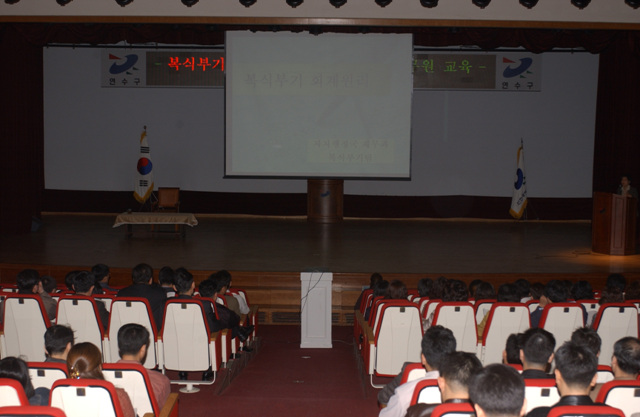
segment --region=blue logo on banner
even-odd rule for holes
[[[116,75],[127,71],[133,67],[137,63],[138,59],[138,55],[134,54],[125,55],[126,61],[122,64],[113,63],[109,70],[110,73]],[[109,59],[122,59],[118,57],[110,54]]]
[[[503,75],[506,78],[512,78],[520,75],[524,73],[528,69],[529,69],[533,62],[532,58],[526,57],[520,59],[520,65],[516,68],[512,68],[510,65],[505,68]],[[514,62],[509,60],[503,59],[503,62],[507,61],[508,62]]]

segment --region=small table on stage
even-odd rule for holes
[[[127,238],[133,235],[133,225],[151,225],[153,233],[153,225],[174,225],[176,228],[176,232],[185,237],[185,224],[192,227],[197,225],[198,222],[193,213],[178,213],[156,212],[125,212],[118,215],[113,226],[114,228],[123,225],[127,225]]]

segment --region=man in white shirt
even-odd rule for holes
[[[378,417],[403,417],[410,405],[414,390],[419,381],[438,378],[439,374],[438,370],[441,363],[447,354],[454,352],[456,349],[456,341],[452,331],[439,325],[428,328],[424,335],[421,344],[422,350],[421,361],[427,373],[424,377],[399,385],[395,390],[386,407],[381,409]]]

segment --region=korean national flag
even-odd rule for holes
[[[152,164],[150,156],[150,152],[147,140],[146,126],[145,129],[142,133],[140,139],[140,149],[139,158],[137,164],[137,172],[134,190],[134,197],[138,202],[143,203],[149,198],[154,188]]]
[[[521,145],[518,150],[517,155],[517,168],[515,177],[513,193],[510,211],[511,216],[519,220],[523,215],[527,205],[526,177],[525,173],[524,160],[523,145]]]

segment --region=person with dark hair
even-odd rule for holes
[[[430,299],[435,300],[442,300],[444,296],[445,289],[448,281],[446,277],[440,276],[435,280],[431,289]]]
[[[383,281],[378,281],[375,285],[373,289],[373,295],[368,304],[365,310],[364,319],[369,320],[371,310],[373,301],[376,297],[383,297],[388,298],[389,282],[385,280],[381,280]]]
[[[475,279],[471,281],[468,286],[470,296],[475,298],[475,294],[477,289],[479,285],[485,282],[479,279]]]
[[[530,288],[531,300],[539,300],[542,295],[544,291],[544,284],[543,284],[539,282],[534,282],[536,283],[532,283]]]
[[[90,379],[105,380],[102,370],[102,355],[99,349],[91,343],[86,342],[76,344],[72,347],[67,358],[67,366],[69,378],[76,379]],[[121,388],[115,387],[117,397],[123,413],[123,417],[137,417],[128,394]]]
[[[421,380],[432,379],[439,377],[439,369],[446,355],[450,354],[456,350],[456,341],[452,331],[439,325],[428,328],[422,338],[421,347],[421,362],[427,373],[424,377],[401,384],[402,373],[407,364],[406,362],[400,374],[397,376],[378,393],[378,400],[381,405],[387,405],[380,411],[380,417],[392,417],[396,416],[403,417],[410,404],[415,387]]]
[[[74,270],[69,272],[65,275],[64,282],[68,290],[73,291],[73,280],[76,274],[80,272],[82,272],[78,270]]]
[[[521,302],[525,302],[531,299],[530,290],[531,285],[529,281],[522,278],[517,280],[513,283],[515,287],[516,291]]]
[[[540,298],[539,307],[530,314],[531,322],[531,327],[538,327],[543,311],[545,306],[552,303],[565,302],[567,301],[568,293],[564,284],[558,280],[551,280],[546,284],[543,294]]]
[[[240,316],[223,304],[217,302],[217,298],[221,297],[226,291],[227,281],[225,277],[221,276],[217,276],[214,274],[208,279],[201,282],[199,286],[199,291],[201,296],[209,299],[216,304],[218,319],[223,328],[231,329],[231,334],[233,338],[237,337],[244,342],[254,329],[252,325],[241,327],[241,320]],[[251,349],[245,346],[242,350],[251,351]]]
[[[45,275],[41,277],[41,279],[44,291],[49,294],[54,294],[57,290],[57,283],[55,278],[49,275]]]
[[[622,290],[617,286],[607,286],[602,292],[599,300],[598,301],[599,305],[610,303],[620,303],[624,301],[624,294]]]
[[[491,364],[472,376],[469,386],[469,399],[473,404],[477,417],[519,417],[524,415],[526,410],[525,389],[525,385],[522,378],[514,368],[500,364]]]
[[[605,286],[606,287],[619,289],[621,293],[625,293],[624,292],[626,288],[626,279],[622,274],[616,273],[611,273],[607,278]]]
[[[431,288],[432,288],[433,284],[433,280],[429,278],[425,277],[420,279],[417,284],[417,290],[420,297],[429,297]]]
[[[521,342],[522,336],[522,332],[517,334],[510,334],[506,340],[505,349],[503,352],[503,358],[502,363],[506,365],[522,365],[520,358]]]
[[[554,336],[549,332],[543,329],[535,328],[530,328],[523,333],[520,342],[520,351],[519,355],[523,366],[522,378],[527,379],[550,379],[555,377],[546,373],[552,362],[556,343]]]
[[[588,281],[584,280],[580,280],[573,285],[570,291],[571,296],[575,301],[586,300],[593,300],[594,298],[593,290],[591,285]]]
[[[57,325],[57,324],[49,327],[45,332],[44,337],[44,341],[46,356],[45,362],[50,362],[65,363],[69,352],[74,343],[74,336],[73,331],[70,327],[63,325]]]
[[[467,285],[463,281],[455,279],[447,280],[447,285],[445,286],[445,290],[442,298],[443,302],[449,302],[468,301],[469,295]]]
[[[174,283],[175,285],[174,275],[175,277],[175,272],[172,267],[167,266],[163,266],[159,271],[158,275],[160,287],[164,290],[168,298],[175,295]]]
[[[216,273],[224,277],[227,283],[227,292],[225,295],[225,297],[233,296],[237,301],[239,305],[239,309],[238,313],[239,315],[251,313],[251,310],[247,303],[246,299],[242,295],[235,293],[231,293],[229,296],[229,291],[232,287],[232,276],[230,272],[226,270],[221,270]]]
[[[82,296],[91,297],[95,287],[95,277],[90,273],[86,271],[81,271],[73,277],[73,288],[76,294]],[[94,299],[97,308],[97,312],[103,328],[106,332],[109,324],[109,312],[102,300]]]
[[[611,360],[611,368],[614,375],[614,380],[636,380],[640,374],[640,339],[628,336],[617,341],[614,345],[614,351]],[[605,384],[597,383],[590,394],[591,398],[595,401],[601,388]]]
[[[130,363],[143,365],[145,361],[150,344],[150,333],[145,327],[136,323],[129,323],[122,326],[118,331],[117,337],[120,360],[116,363]],[[160,372],[148,369],[147,373],[151,383],[153,393],[156,398],[158,406],[162,408],[166,401],[171,391],[170,382],[169,378]]]
[[[556,384],[561,397],[557,403],[550,407],[538,407],[532,410],[528,413],[527,417],[546,417],[551,408],[567,405],[593,405],[594,403],[589,395],[592,388],[596,383],[597,377],[597,368],[598,362],[596,356],[588,349],[569,341],[562,345],[555,353],[555,370]]]
[[[50,320],[55,319],[57,310],[57,303],[44,289],[38,272],[33,269],[26,269],[19,272],[17,276],[17,286],[19,294],[35,294],[39,296],[43,303],[47,315]]]
[[[478,358],[474,354],[465,352],[454,352],[447,355],[442,362],[440,369],[440,375],[437,380],[441,392],[443,404],[450,403],[469,403],[469,387],[472,377],[477,374],[482,370],[482,365]],[[410,406],[407,410],[406,417],[430,417],[433,411],[439,404],[428,404],[420,403]]]
[[[406,286],[403,281],[398,280],[394,280],[390,282],[387,293],[389,299],[406,300],[408,296],[408,291]]]
[[[477,287],[474,294],[474,301],[485,300],[496,300],[497,296],[494,286],[488,282],[481,282]]]
[[[639,197],[637,189],[631,185],[631,178],[626,174],[621,176],[620,183],[616,191],[616,194],[632,198],[638,199]]]
[[[226,270],[222,270],[211,274],[208,278],[208,280],[212,280],[215,284],[217,296],[224,299],[226,303],[226,307],[233,312],[238,316],[241,316],[240,305],[238,299],[232,295],[227,294],[227,292],[230,287],[232,279],[230,274]]]
[[[151,266],[147,264],[142,263],[135,266],[132,270],[132,278],[133,284],[127,287],[120,289],[117,294],[118,297],[139,297],[147,299],[151,308],[152,315],[157,329],[160,330],[162,325],[164,310],[164,306],[167,298],[166,293],[163,289],[158,286],[153,285],[153,270]]]
[[[584,327],[574,330],[571,336],[571,341],[578,345],[583,346],[590,350],[598,357],[600,353],[601,345],[602,342],[600,337],[594,329],[590,327]]]
[[[100,263],[95,265],[91,268],[91,272],[94,276],[96,280],[96,293],[100,293],[109,292],[114,293],[118,291],[109,286],[110,276],[110,270],[108,266]]]
[[[640,300],[640,280],[635,280],[628,285],[625,292],[625,296],[624,297],[625,301],[633,301]]]
[[[49,389],[42,387],[34,389],[30,378],[28,365],[24,360],[14,357],[6,357],[0,360],[0,378],[5,378],[17,380],[23,387],[30,406],[45,406],[49,405]]]
[[[497,302],[520,302],[520,297],[517,290],[515,284],[511,283],[506,283],[499,286],[497,294]],[[480,340],[483,336],[487,321],[488,321],[489,312],[488,310],[481,322],[477,324],[477,331],[478,337]]]
[[[362,301],[363,303],[364,291],[367,289],[373,289],[377,282],[382,281],[383,279],[382,275],[379,273],[375,272],[370,275],[369,281],[369,285],[367,288],[363,288],[354,306],[354,311],[359,311],[361,307]]]

